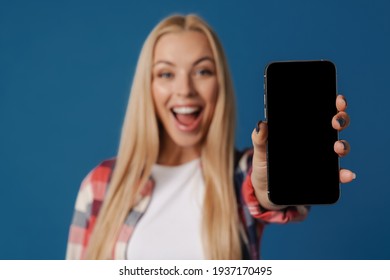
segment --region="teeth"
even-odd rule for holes
[[[174,113],[179,114],[191,114],[199,111],[200,109],[200,107],[176,107],[172,109]]]

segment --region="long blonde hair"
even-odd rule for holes
[[[235,115],[233,87],[222,47],[215,33],[200,17],[191,14],[186,16],[174,15],[162,20],[150,33],[144,44],[138,61],[122,131],[118,153],[115,167],[106,197],[101,209],[87,249],[86,258],[91,259],[106,259],[110,257],[120,230],[128,213],[134,207],[141,188],[146,183],[150,176],[152,166],[157,160],[159,152],[159,127],[151,92],[153,51],[157,40],[166,33],[187,30],[194,30],[205,34],[211,46],[216,64],[219,87],[218,99],[212,120],[202,149],[201,156],[204,177],[206,186],[203,210],[202,235],[203,247],[208,259],[241,259],[241,253],[237,204],[234,190],[233,176],[234,170],[234,137]]]

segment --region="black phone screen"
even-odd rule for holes
[[[338,139],[338,133],[332,126],[331,121],[337,110],[335,105],[337,92],[336,77],[336,66],[330,61],[319,60],[317,61],[297,61],[275,62],[268,64],[265,70],[265,100],[266,118],[268,125],[267,159],[268,165],[268,192],[269,198],[274,204],[282,205],[333,204],[339,199],[340,192],[339,187],[339,161],[338,156],[334,151],[334,144]]]

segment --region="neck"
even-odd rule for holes
[[[173,142],[171,138],[165,137],[164,141],[161,141],[159,154],[157,162],[158,164],[170,166],[174,166],[183,164],[200,157],[200,152],[201,150],[200,145],[195,147],[191,146],[192,147],[185,147],[179,146]]]

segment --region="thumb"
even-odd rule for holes
[[[266,122],[259,121],[252,134],[252,139],[254,151],[253,155],[252,164],[252,171],[251,175],[252,185],[256,188],[254,189],[265,191],[267,188],[267,157],[266,152],[268,132],[268,127]]]
[[[252,135],[252,141],[254,150],[253,161],[254,164],[258,164],[262,162],[266,163],[267,156],[266,153],[266,147],[268,135],[268,127],[266,122],[260,121],[257,124],[256,128],[253,130]]]
[[[269,200],[267,192],[268,187],[267,168],[267,148],[268,130],[268,126],[266,122],[260,121],[252,133],[252,139],[254,150],[252,165],[251,181],[255,191],[256,197],[258,201],[264,208],[272,210],[277,210],[285,208],[285,206],[275,205]]]

